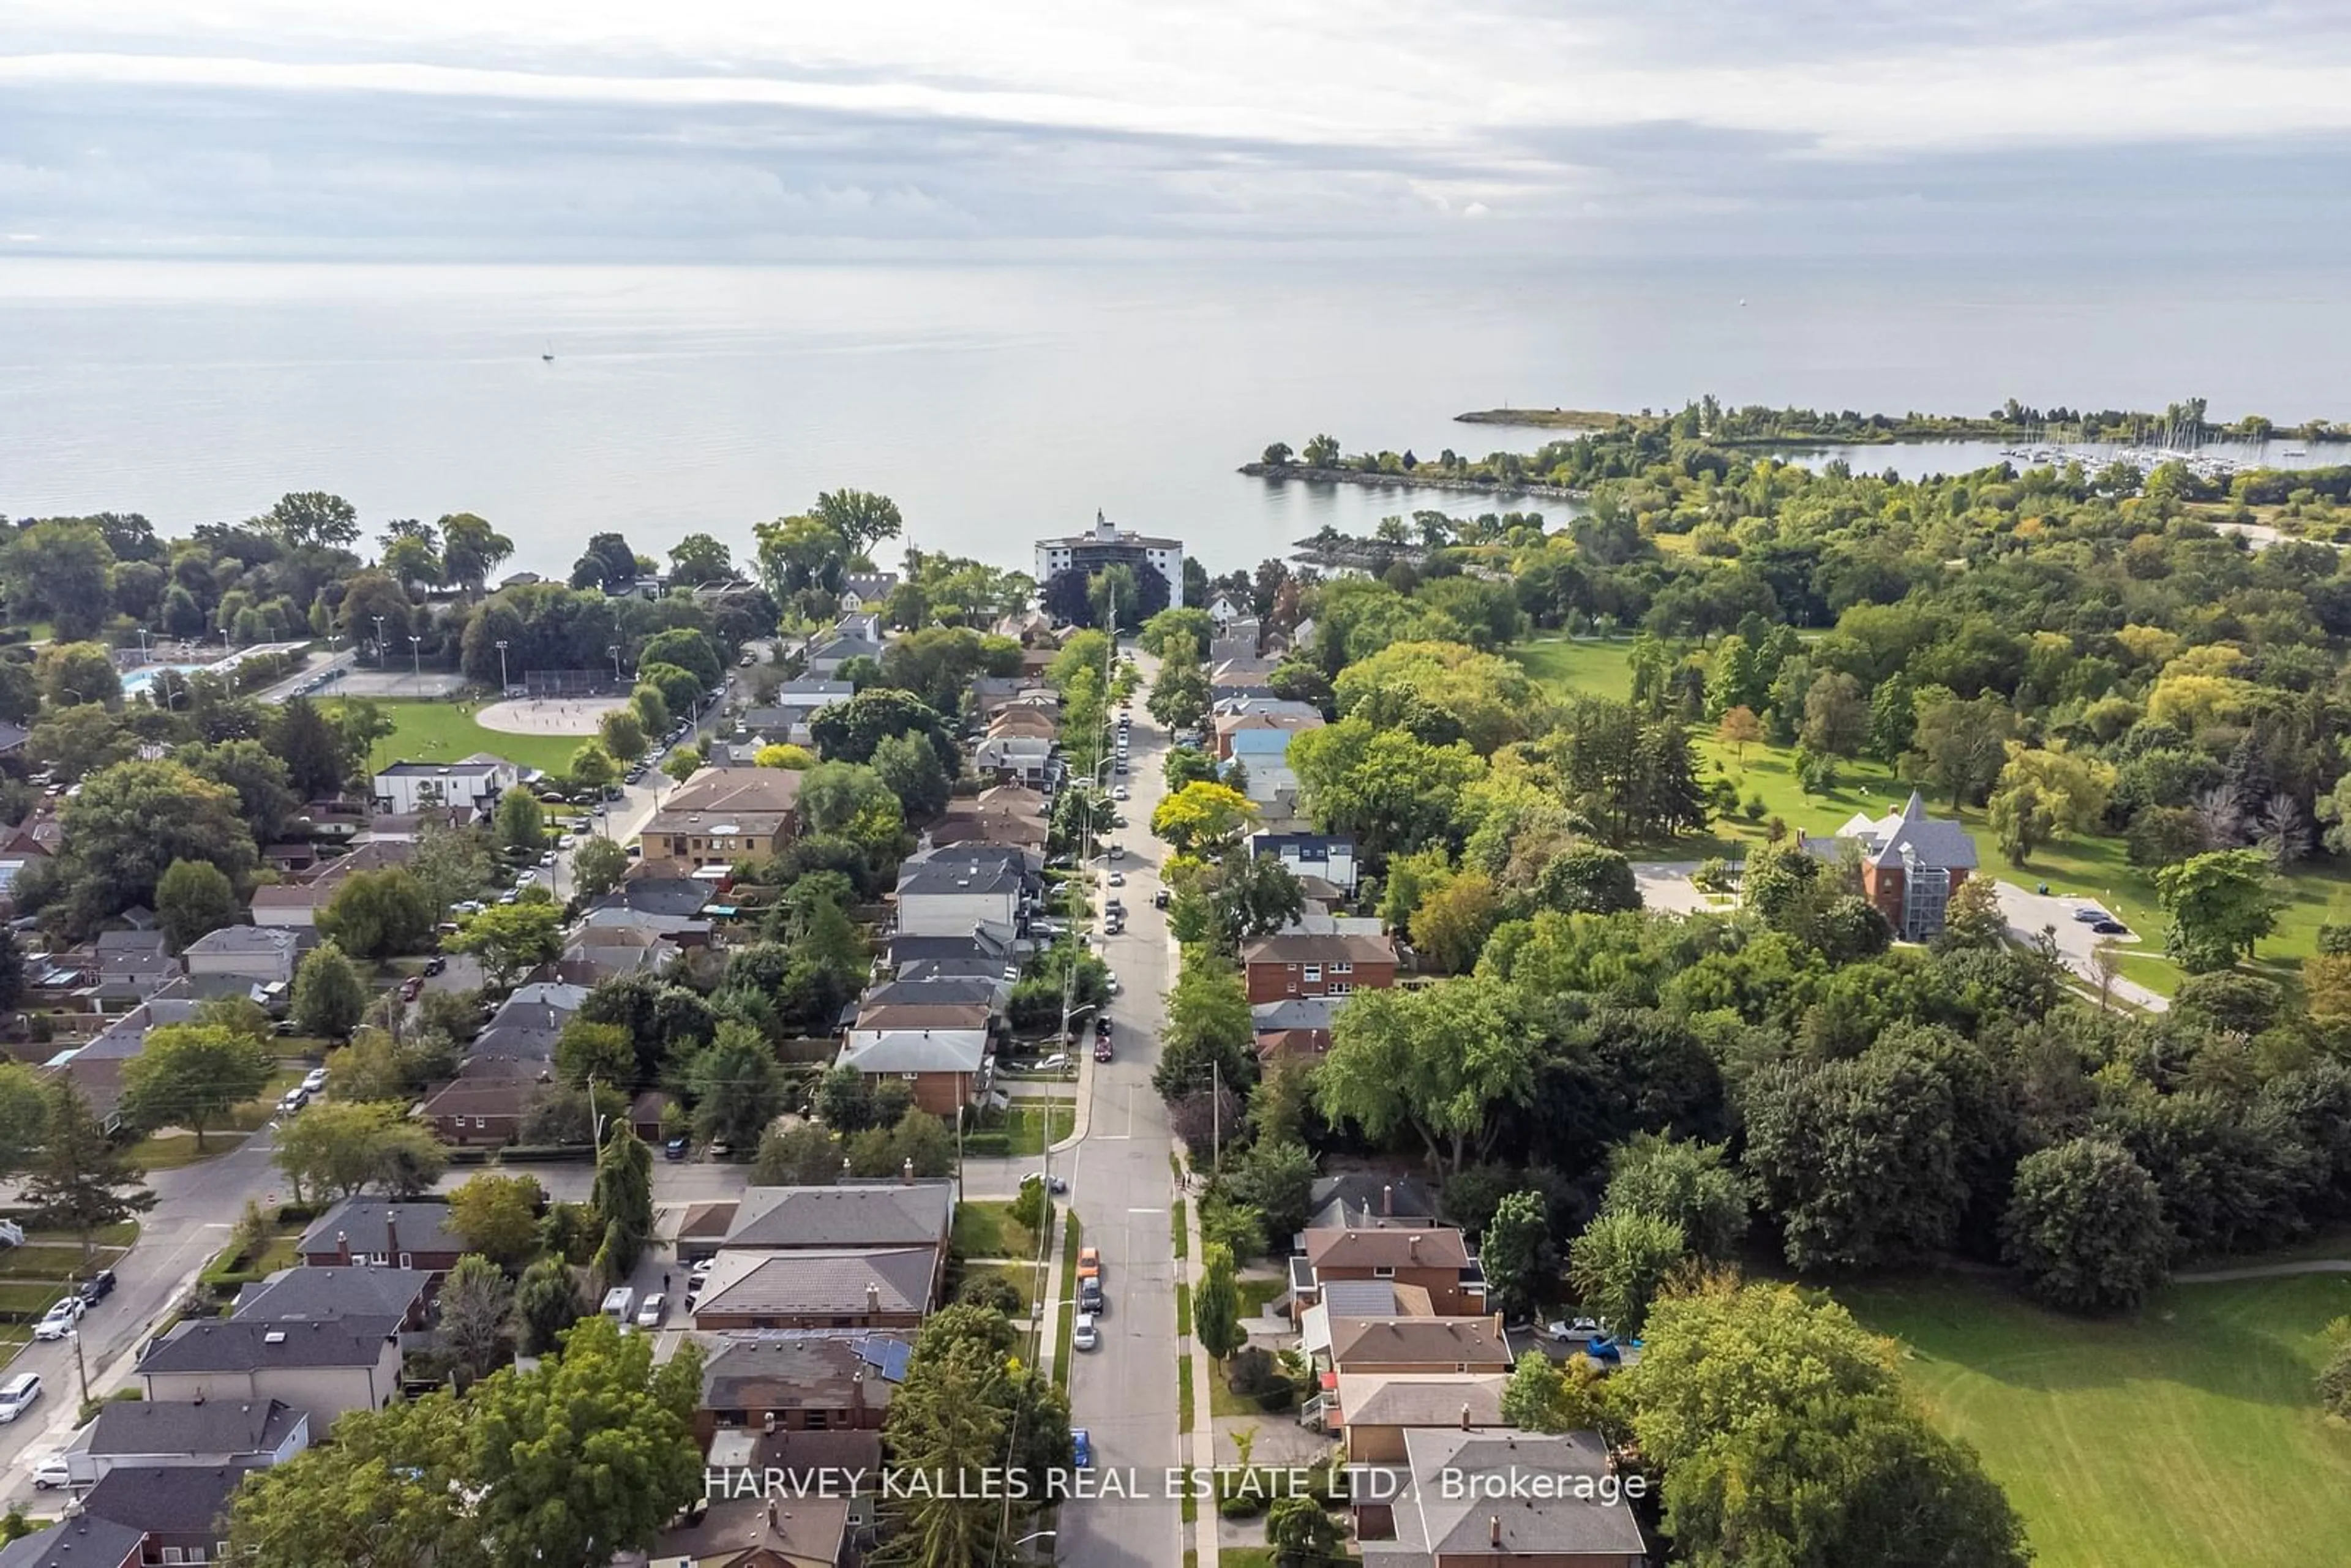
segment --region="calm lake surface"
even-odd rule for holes
[[[514,568],[563,571],[591,532],[617,528],[647,551],[699,529],[747,548],[752,523],[803,507],[820,488],[855,486],[895,496],[917,544],[1025,567],[1032,537],[1082,528],[1099,507],[1122,524],[1179,536],[1212,570],[1251,563],[1327,524],[1353,531],[1425,505],[1471,514],[1495,503],[1450,493],[1266,484],[1232,472],[1270,441],[1329,431],[1349,447],[1531,449],[1546,432],[1454,423],[1458,411],[1507,404],[1640,409],[1713,392],[1728,402],[1956,413],[2023,402],[2147,407],[2202,394],[2217,416],[2346,417],[2338,367],[2351,355],[2343,274],[2150,274],[2083,288],[1916,264],[1548,265],[1525,261],[1358,264],[1322,259],[650,268],[15,261],[0,265],[0,509],[15,516],[137,509],[169,531],[254,514],[287,489],[329,488],[355,501],[372,535],[387,518],[477,510],[517,540]],[[1993,459],[1990,446],[1855,449],[1856,467],[1953,471]]]

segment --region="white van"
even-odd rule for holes
[[[42,1382],[37,1374],[26,1373],[17,1375],[0,1385],[0,1424],[13,1423],[38,1399],[42,1391]]]
[[[631,1287],[621,1286],[611,1289],[602,1299],[601,1309],[603,1314],[622,1324],[630,1324],[635,1301],[635,1293]]]

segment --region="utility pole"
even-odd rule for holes
[[[417,634],[410,634],[409,639],[412,644],[412,649],[413,666],[413,677],[417,685],[421,690],[421,636]]]
[[[1212,1161],[1211,1173],[1212,1180],[1220,1168],[1221,1122],[1221,1097],[1220,1063],[1212,1058]]]
[[[386,618],[380,614],[372,617],[378,632],[379,662],[380,670],[384,667],[388,655],[384,634],[384,622]]]
[[[503,695],[509,684],[507,671],[507,653],[509,646],[508,640],[501,639],[495,643],[500,656],[501,673],[501,695]]]
[[[80,1333],[78,1328],[71,1332],[69,1336],[73,1343],[81,1402],[86,1406],[91,1400]]]

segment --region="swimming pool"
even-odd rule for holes
[[[167,664],[159,662],[147,664],[124,673],[120,678],[121,691],[126,697],[146,692],[163,673],[170,672],[188,674],[212,667],[206,664]]]

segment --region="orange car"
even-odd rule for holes
[[[1100,1280],[1102,1273],[1102,1265],[1098,1248],[1092,1246],[1082,1247],[1079,1255],[1077,1270],[1077,1279],[1081,1281],[1091,1279]]]

